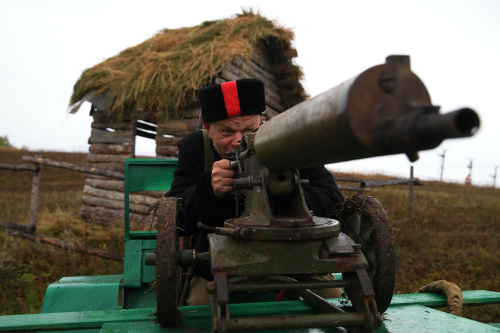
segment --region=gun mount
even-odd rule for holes
[[[226,220],[223,228],[213,228],[199,224],[200,228],[213,233],[208,235],[210,251],[203,254],[193,251],[177,254],[175,230],[177,201],[169,197],[161,204],[157,248],[157,319],[160,324],[176,325],[179,319],[177,293],[172,290],[177,278],[176,266],[210,265],[214,280],[206,285],[211,298],[212,331],[216,332],[294,328],[348,326],[352,332],[372,331],[381,324],[381,315],[390,304],[395,284],[396,255],[391,224],[381,204],[375,198],[360,196],[353,198],[355,205],[343,208],[341,222],[333,219],[315,216],[308,210],[302,189],[307,180],[301,180],[296,169],[376,156],[404,153],[413,161],[418,158],[417,151],[436,147],[446,138],[466,137],[473,135],[479,126],[479,118],[473,110],[466,108],[443,115],[439,114],[439,108],[432,105],[424,83],[411,71],[408,56],[389,56],[385,64],[370,68],[356,77],[296,106],[265,123],[256,131],[244,134],[239,151],[230,153],[234,158],[232,165],[237,173],[233,188],[239,201],[240,193],[246,196],[244,213],[236,212],[237,218]],[[286,325],[278,320],[258,318],[231,318],[229,314],[229,293],[238,290],[242,291],[299,290],[302,298],[321,309],[326,314],[288,317]],[[334,306],[308,290],[343,286],[352,305],[352,313]],[[342,281],[298,282],[288,277],[292,275],[325,274],[334,272],[343,273]]]

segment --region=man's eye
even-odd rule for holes
[[[232,132],[228,130],[223,130],[222,132],[225,134],[231,134]]]

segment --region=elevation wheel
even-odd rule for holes
[[[179,271],[176,262],[176,254],[179,250],[176,222],[177,224],[177,209],[178,199],[171,197],[163,197],[158,208],[158,212],[157,231],[158,229],[156,248],[156,280],[157,310],[155,314],[159,324],[167,326],[176,326],[179,322],[178,298],[179,284],[178,285]]]
[[[346,234],[358,244],[361,244],[362,251],[368,262],[369,266],[367,272],[374,289],[376,302],[378,311],[382,313],[386,311],[392,299],[395,286],[397,262],[396,255],[396,250],[392,225],[385,211],[379,201],[371,196],[360,195],[356,195],[347,199],[343,205],[341,216],[341,231]]]

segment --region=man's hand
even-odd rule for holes
[[[214,163],[212,170],[212,180],[211,182],[214,193],[217,197],[221,198],[231,192],[233,188],[234,178],[237,174],[231,168],[231,160],[224,159]]]

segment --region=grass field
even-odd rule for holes
[[[373,188],[369,195],[376,197],[384,206],[395,227],[398,262],[396,293],[413,293],[420,287],[436,280],[444,279],[457,284],[464,290],[490,290],[500,292],[500,250],[498,245],[500,237],[500,190],[496,189],[437,182],[425,182],[424,186],[415,187],[414,218],[411,222],[402,222],[408,216],[408,186]],[[43,244],[39,244],[9,236],[6,229],[0,228],[0,315],[28,313],[40,312],[46,286],[64,276],[122,274],[122,264],[66,251]],[[105,227],[88,224],[78,218],[84,178],[83,174],[54,168],[42,168],[38,233],[93,247],[123,252],[123,230],[119,228]],[[29,216],[29,204],[32,173],[25,171],[19,172],[0,170],[0,221],[27,223]],[[463,316],[484,322],[500,322],[500,305],[464,308]],[[41,152],[42,156],[51,159],[85,165],[86,154],[73,153]],[[4,149],[0,151],[0,163],[22,164],[21,156],[35,154],[27,151]],[[390,178],[382,175],[357,175],[343,173],[335,176],[375,179]],[[344,196],[351,196],[355,192],[344,192]]]

